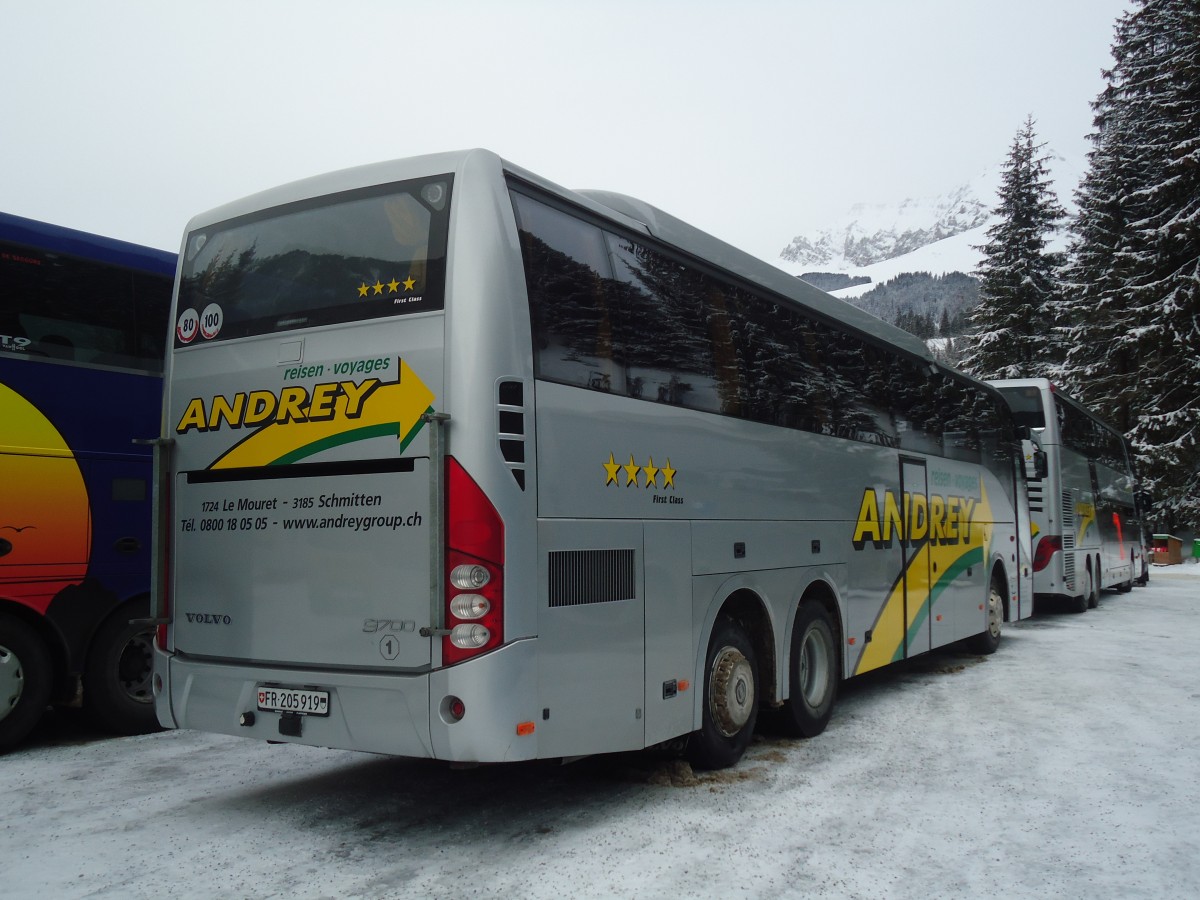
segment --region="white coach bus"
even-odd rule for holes
[[[1027,535],[1020,534],[1017,426],[996,390],[936,365],[922,342],[645,204],[617,194],[566,191],[483,150],[365,166],[277,188],[194,218],[184,239],[159,458],[156,706],[163,725],[460,763],[562,758],[682,742],[699,766],[732,766],[746,748],[761,711],[793,734],[818,734],[828,721],[840,680],[961,639],[991,653],[1005,623],[1031,614]]]
[[[1028,472],[1029,503],[1034,544],[1034,587],[1036,599],[1065,604],[1079,613],[1097,605],[1101,588],[1128,592],[1135,583],[1149,580],[1136,478],[1127,444],[1121,434],[1046,379],[1010,379],[990,382],[1003,394],[1020,426],[1030,430],[1034,447],[1045,456],[1044,472]]]

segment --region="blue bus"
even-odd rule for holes
[[[153,630],[131,621],[148,616],[150,574],[151,449],[133,442],[159,433],[164,345],[176,262],[174,254],[0,213],[0,753],[26,737],[50,704],[80,705],[99,726],[118,733],[137,733],[157,727],[150,691]]]

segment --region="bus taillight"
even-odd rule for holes
[[[503,586],[504,532],[503,523],[494,506],[472,478],[453,457],[448,457],[446,472],[446,506],[445,605],[446,627],[450,633],[443,638],[443,664],[450,665],[495,648],[503,642]]]
[[[1041,538],[1036,547],[1033,560],[1033,568],[1035,572],[1045,569],[1054,554],[1063,549],[1061,536],[1055,535],[1046,535]]]

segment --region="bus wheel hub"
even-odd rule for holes
[[[713,664],[710,685],[710,706],[714,722],[722,736],[732,737],[741,731],[751,716],[755,703],[753,672],[750,664],[746,657],[736,648],[726,647],[717,656]]]

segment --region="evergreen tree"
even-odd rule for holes
[[[1047,251],[1048,240],[1065,214],[1051,189],[1046,156],[1040,154],[1045,145],[1036,143],[1033,120],[1030,116],[1015,138],[1003,170],[996,215],[1000,220],[987,231],[988,242],[981,248],[985,256],[976,273],[980,280],[980,301],[971,317],[973,329],[962,365],[969,372],[983,378],[1039,377],[1048,374],[1059,351],[1053,328],[1059,297],[1055,271],[1063,264],[1059,254]]]
[[[1200,526],[1200,292],[1200,5],[1194,0],[1135,0],[1136,8],[1118,20],[1113,51],[1114,67],[1105,74],[1107,85],[1093,104],[1095,131],[1088,171],[1078,193],[1080,211],[1074,224],[1067,305],[1071,347],[1060,377],[1075,394],[1128,434],[1136,449],[1146,485],[1156,498],[1161,527]]]
[[[953,327],[949,312],[947,308],[943,308],[941,314],[938,326],[938,337],[949,338],[953,334],[952,327]]]

